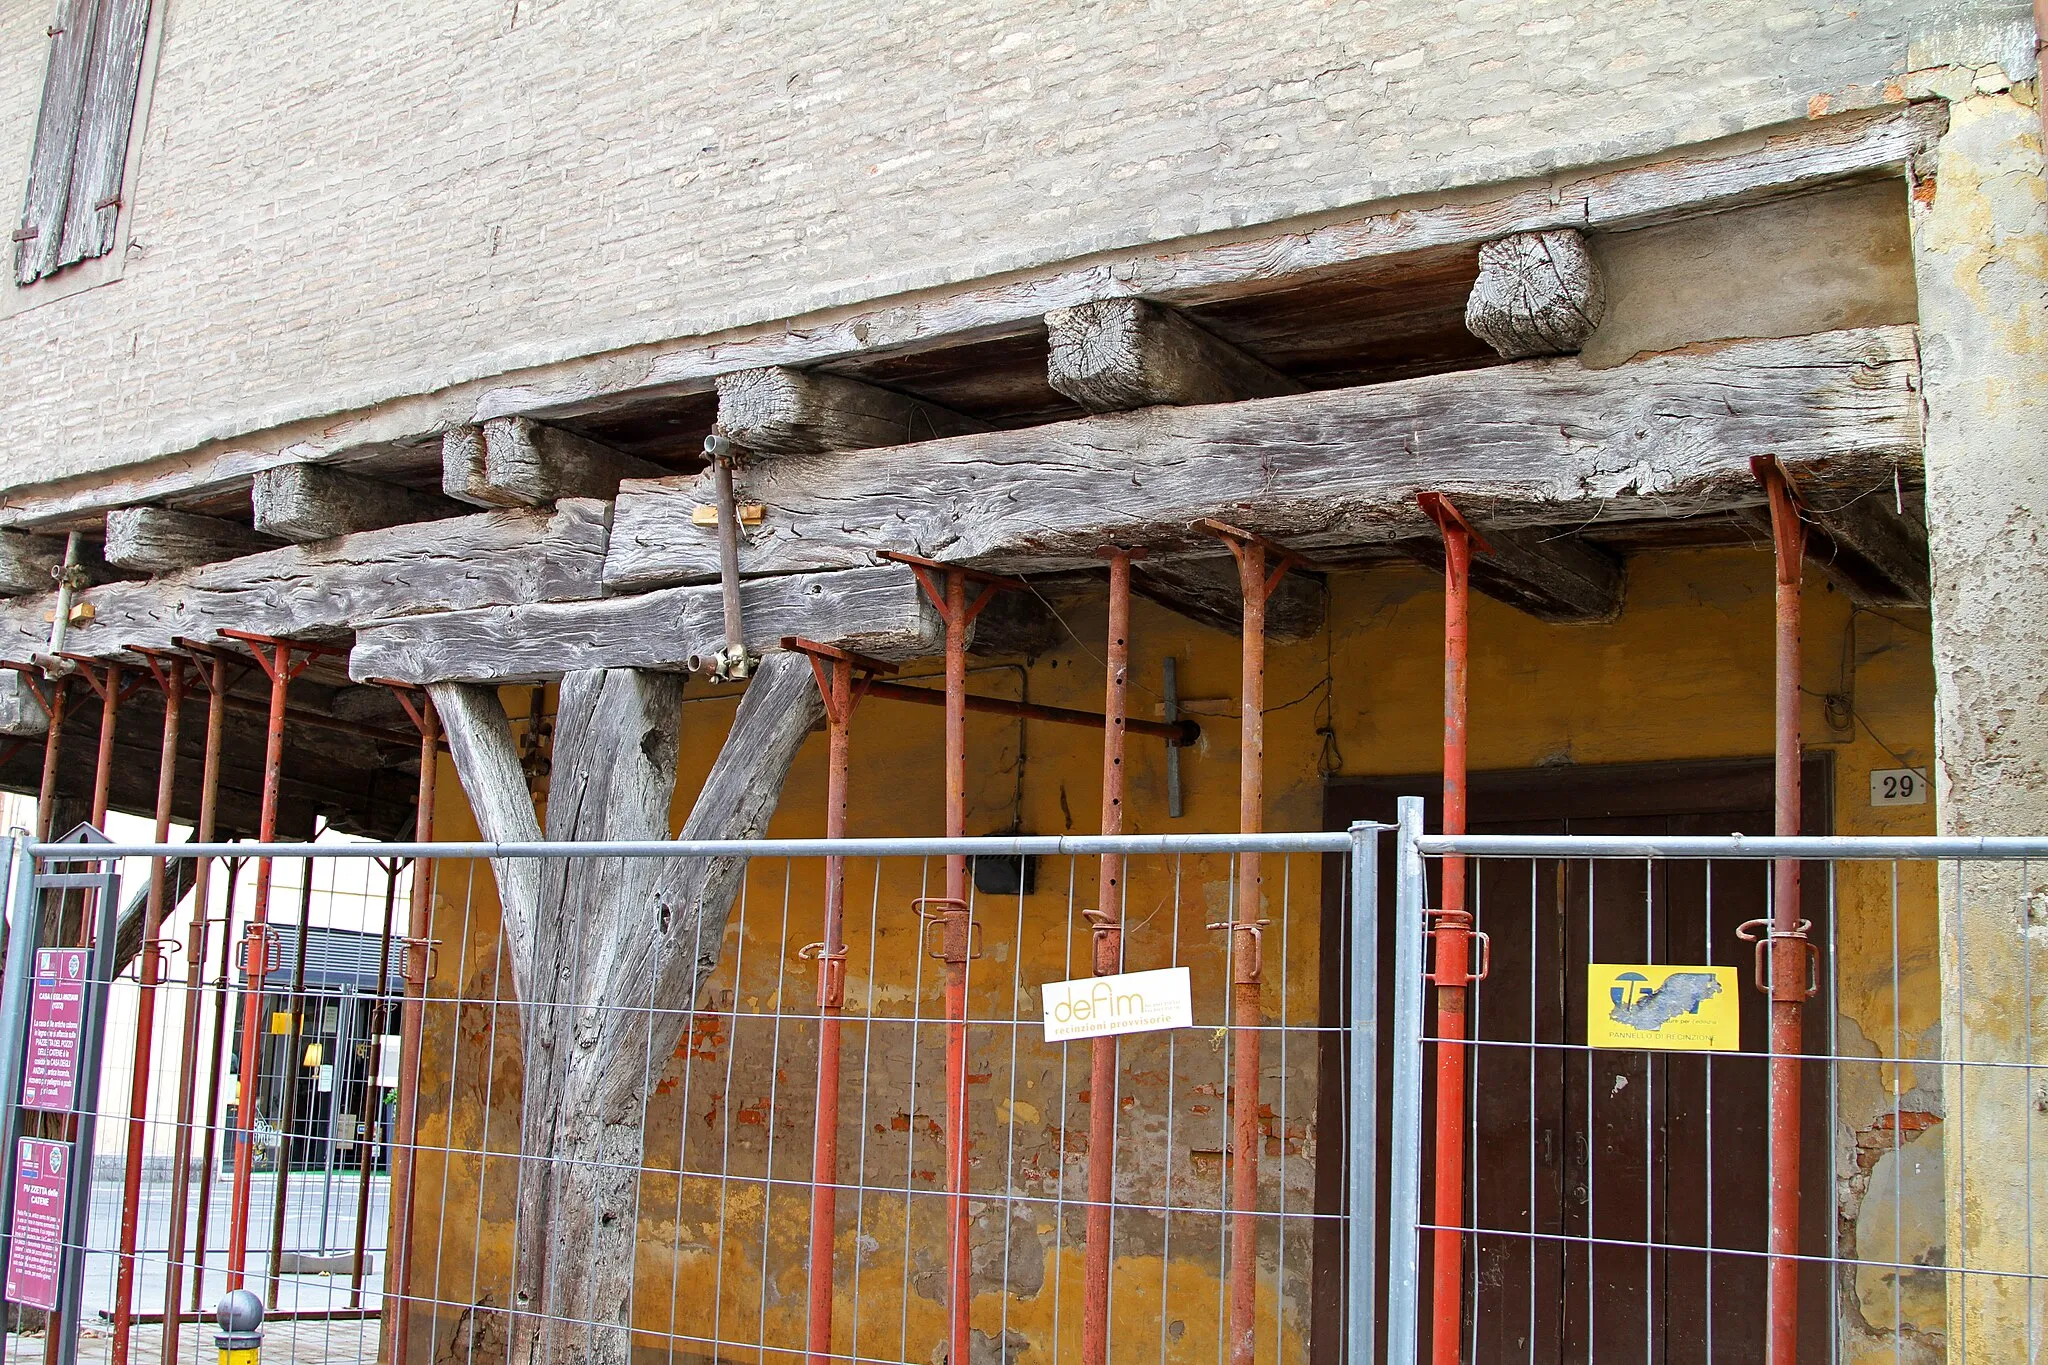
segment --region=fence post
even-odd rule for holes
[[[18,831],[7,836],[8,862],[5,913],[10,927],[3,985],[0,989],[0,1276],[4,1271],[11,1250],[12,1210],[17,1165],[15,1151],[21,1128],[19,1103],[35,952],[40,942],[40,918],[35,885],[35,859],[28,851],[29,837]],[[0,1365],[5,1365],[7,1340],[6,1306],[0,1303]]]
[[[1348,1245],[1349,1285],[1347,1337],[1351,1365],[1373,1365],[1376,1325],[1376,1209],[1378,1157],[1378,1062],[1379,958],[1378,845],[1381,826],[1362,822],[1351,826],[1350,879],[1351,923],[1350,962],[1351,1028],[1349,1042]]]
[[[1418,1348],[1418,1275],[1422,1114],[1422,1062],[1424,919],[1427,897],[1426,869],[1417,842],[1424,830],[1422,797],[1402,797],[1397,806],[1392,1099],[1390,1121],[1389,1270],[1387,1313],[1387,1365],[1414,1365]]]

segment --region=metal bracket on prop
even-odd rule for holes
[[[1473,918],[1470,912],[1458,910],[1431,909],[1424,912],[1426,922],[1432,927],[1425,929],[1425,979],[1438,986],[1466,986],[1486,979],[1490,972],[1490,936],[1473,928]],[[1462,932],[1468,939],[1476,941],[1477,971],[1468,968],[1463,978],[1453,980],[1439,974],[1429,953],[1439,934],[1446,932]],[[1473,959],[1468,951],[1468,963]]]
[[[1737,938],[1755,943],[1754,985],[1775,1001],[1804,1001],[1817,996],[1819,988],[1819,947],[1808,939],[1812,921],[1798,920],[1790,930],[1777,930],[1770,919],[1753,919],[1737,927]],[[1781,957],[1788,970],[1786,987],[1780,992],[1777,971]],[[1801,974],[1805,978],[1803,986],[1798,984]],[[1802,958],[1805,971],[1801,973]]]
[[[928,956],[954,964],[964,963],[981,956],[981,925],[972,919],[966,902],[950,897],[919,897],[912,902],[912,908],[919,918]],[[942,932],[938,951],[930,949],[930,930],[935,927]]]
[[[1263,929],[1272,922],[1269,918],[1245,921],[1229,921],[1209,923],[1204,927],[1212,931],[1244,932],[1249,938],[1249,953],[1239,954],[1233,966],[1233,984],[1255,985],[1260,983],[1263,965]]]
[[[820,1008],[843,1008],[845,1004],[848,949],[844,946],[828,952],[823,942],[815,942],[798,949],[799,959],[820,961],[821,967],[817,1002]]]

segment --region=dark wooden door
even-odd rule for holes
[[[1586,1050],[1588,962],[1718,963],[1743,967],[1742,1050],[1764,1051],[1765,999],[1747,985],[1751,948],[1735,936],[1736,925],[1765,915],[1766,864],[1519,860],[1487,861],[1474,866],[1471,908],[1492,943],[1492,973],[1474,994],[1468,1142],[1475,1157],[1466,1205],[1469,1224],[1498,1231],[1465,1240],[1464,1358],[1474,1362],[1642,1361],[1668,1365],[1763,1356],[1764,1260],[1764,1247],[1767,1062],[1756,1058]],[[1771,765],[1760,761],[1478,774],[1471,783],[1474,832],[1686,834],[1769,833]],[[1806,1076],[1803,1166],[1805,1252],[1825,1255],[1832,1188],[1824,1074],[1816,1063]],[[1324,1218],[1316,1252],[1315,1359],[1341,1360],[1342,1223]],[[1397,795],[1435,789],[1433,778],[1331,784],[1325,807],[1332,828],[1360,819],[1391,820]],[[1325,1023],[1339,1021],[1346,990],[1342,899],[1326,891]],[[1342,1038],[1327,1033],[1318,1151],[1342,1150]],[[1827,1358],[1830,1289],[1816,1268],[1802,1275],[1802,1358]],[[1826,763],[1808,762],[1806,829],[1827,830]],[[1321,1163],[1319,1202],[1342,1213],[1341,1169]],[[1824,881],[1810,873],[1806,912],[1825,944]],[[1382,913],[1382,1001],[1392,1001],[1391,915]],[[1425,1123],[1425,1210],[1430,1206],[1431,1126]],[[1810,1006],[1811,1030],[1825,1029],[1826,997]],[[1382,1053],[1382,1114],[1387,1109],[1390,1055]],[[1434,1114],[1434,1093],[1425,1067],[1424,1115]],[[1392,906],[1390,858],[1382,903]],[[1427,1237],[1419,1282],[1429,1284]],[[1377,1162],[1384,1196],[1385,1136]],[[1712,1245],[1721,1255],[1673,1249]]]

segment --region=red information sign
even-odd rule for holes
[[[68,1143],[22,1137],[18,1142],[17,1171],[12,1213],[11,1238],[5,1281],[5,1298],[9,1301],[55,1311],[62,1259],[68,1169],[73,1147]]]
[[[22,1103],[27,1108],[49,1111],[67,1111],[73,1109],[80,1040],[84,1019],[88,948],[38,949],[24,1072]]]

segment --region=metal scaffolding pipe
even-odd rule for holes
[[[1088,1179],[1082,1349],[1083,1365],[1103,1365],[1107,1361],[1117,1086],[1119,1050],[1117,1037],[1110,1035],[1091,1039],[1090,1061]],[[1110,568],[1106,651],[1101,834],[1111,836],[1122,833],[1130,620],[1131,552],[1114,548],[1106,553]],[[1124,857],[1108,852],[1100,859],[1097,905],[1092,912],[1094,975],[1109,976],[1121,971]]]
[[[69,678],[61,675],[51,679],[51,692],[46,709],[49,720],[48,736],[44,748],[44,758],[38,791],[36,823],[38,842],[47,842],[60,833],[50,827],[55,814],[57,770],[61,749],[61,736],[68,706]]]
[[[207,1071],[208,1080],[198,1202],[195,1216],[193,1289],[190,1312],[201,1315],[211,1198],[216,1166],[216,1141],[219,1128],[220,1088],[226,1044],[226,1032],[232,996],[229,978],[234,942],[232,926],[239,874],[246,858],[229,857],[218,974],[214,988],[215,1010],[210,1066]]]
[[[230,1216],[227,1287],[230,1291],[244,1287],[253,1181],[253,1113],[256,1100],[263,980],[268,959],[268,913],[274,860],[266,855],[258,858],[252,911],[246,939],[241,1038],[241,1064],[235,1140],[235,1167]],[[275,638],[238,631],[222,631],[223,635],[248,645],[271,682],[258,839],[265,844],[274,840],[279,803],[283,741],[289,682],[325,650]]]
[[[283,1069],[284,1084],[278,1124],[280,1141],[273,1196],[268,1270],[269,1290],[267,1308],[278,1308],[281,1291],[287,1192],[304,1027],[304,985],[312,899],[314,862],[307,860],[302,865],[303,882],[293,971],[289,991],[291,1024]],[[267,976],[267,960],[260,969]]]
[[[432,916],[433,862],[423,859],[416,864],[411,887],[407,941],[403,961],[405,988],[402,1016],[397,1123],[390,1159],[390,1222],[387,1234],[386,1325],[383,1341],[386,1365],[407,1365],[411,1319],[412,1238],[419,1071],[423,1042],[425,997]],[[427,694],[396,686],[392,689],[420,732],[420,765],[414,835],[421,845],[432,843],[440,737],[437,712]]]
[[[948,1360],[962,1362],[969,1360],[971,1299],[967,1191],[967,979],[973,939],[967,855],[948,854],[944,898],[921,898],[917,909],[936,903],[945,971],[945,1003],[947,1026],[944,1117],[948,1287]],[[882,557],[910,565],[945,625],[945,821],[947,837],[963,837],[966,823],[966,644],[969,627],[997,590],[1029,588],[1021,582],[897,552],[884,551]],[[980,588],[970,603],[966,590],[970,580]]]
[[[389,1033],[390,1003],[386,994],[391,962],[397,878],[406,860],[378,858],[376,863],[386,874],[374,1019],[371,1073],[364,1078],[365,1111],[360,1117],[359,1183],[351,1264],[349,1309],[360,1308],[364,1276],[371,1182],[374,1171],[376,1144],[372,1139],[372,1123],[368,1110],[375,1091],[375,1064],[381,1060],[382,1038]]]
[[[210,897],[211,858],[197,859],[192,890],[193,906],[187,944],[187,971],[173,1147],[161,1357],[163,1365],[176,1365],[178,1356],[190,1164],[201,1023],[201,999]],[[208,688],[207,723],[203,754],[200,803],[195,839],[203,844],[214,839],[222,749],[225,693],[225,660],[202,655],[194,673]],[[204,1277],[195,1273],[195,1285]],[[209,1133],[213,1115],[208,1113]]]
[[[1769,1150],[1768,1187],[1767,1359],[1773,1365],[1794,1365],[1797,1359],[1801,1140],[1800,1117],[1804,1002],[1815,993],[1816,954],[1800,912],[1800,863],[1787,857],[1774,862],[1771,918],[1742,926],[1744,937],[1759,937],[1757,982],[1770,996]],[[1761,458],[1751,463],[1769,498],[1775,563],[1775,835],[1798,836],[1801,824],[1801,587],[1805,534],[1796,495],[1776,459]]]
[[[1234,1032],[1231,1071],[1229,1160],[1231,1224],[1227,1349],[1230,1365],[1253,1365],[1255,1352],[1260,1071],[1263,1018],[1262,998],[1262,856],[1257,852],[1238,853],[1233,918],[1210,928],[1229,931],[1232,984],[1231,1026]],[[1240,731],[1240,834],[1263,832],[1264,776],[1265,622],[1267,601],[1290,568],[1303,562],[1298,555],[1257,535],[1221,522],[1205,519],[1200,526],[1225,541],[1239,569],[1242,612]]]
[[[1004,698],[970,695],[964,700],[967,711],[1018,717],[1093,728],[1105,727],[1109,719],[1102,713],[1018,701]],[[1200,739],[1200,726],[1192,720],[1148,721],[1125,717],[1122,728],[1128,733],[1159,737],[1174,745],[1192,745]],[[869,695],[881,699],[937,706],[945,705],[944,691],[879,680],[869,684]]]
[[[820,1018],[815,1104],[806,1342],[808,1365],[822,1365],[831,1359],[841,1073],[841,1027],[845,998],[847,949],[844,940],[845,857],[835,854],[825,859],[822,940],[802,950],[817,961],[817,1002]],[[855,708],[877,673],[894,672],[894,666],[810,641],[785,637],[782,647],[808,655],[829,723],[825,838],[844,839],[848,804],[850,723]]]
[[[1443,859],[1441,905],[1431,916],[1435,955],[1431,978],[1436,987],[1436,1102],[1431,1352],[1436,1365],[1456,1365],[1461,1358],[1463,1239],[1458,1229],[1463,1220],[1464,1198],[1467,1020],[1471,982],[1472,917],[1467,910],[1465,859],[1455,855]],[[1421,507],[1440,528],[1445,550],[1443,790],[1442,828],[1446,835],[1464,834],[1467,820],[1467,750],[1470,563],[1475,537],[1469,525],[1447,499],[1434,493],[1421,495]]]
[[[132,1330],[136,1250],[155,1016],[155,998],[160,968],[160,937],[166,897],[168,861],[155,857],[150,863],[139,969],[139,983],[120,1221],[111,1358],[115,1365],[127,1365]],[[165,696],[153,837],[159,842],[168,842],[172,816],[182,709],[186,690],[188,662],[181,656],[147,657],[148,669]]]

